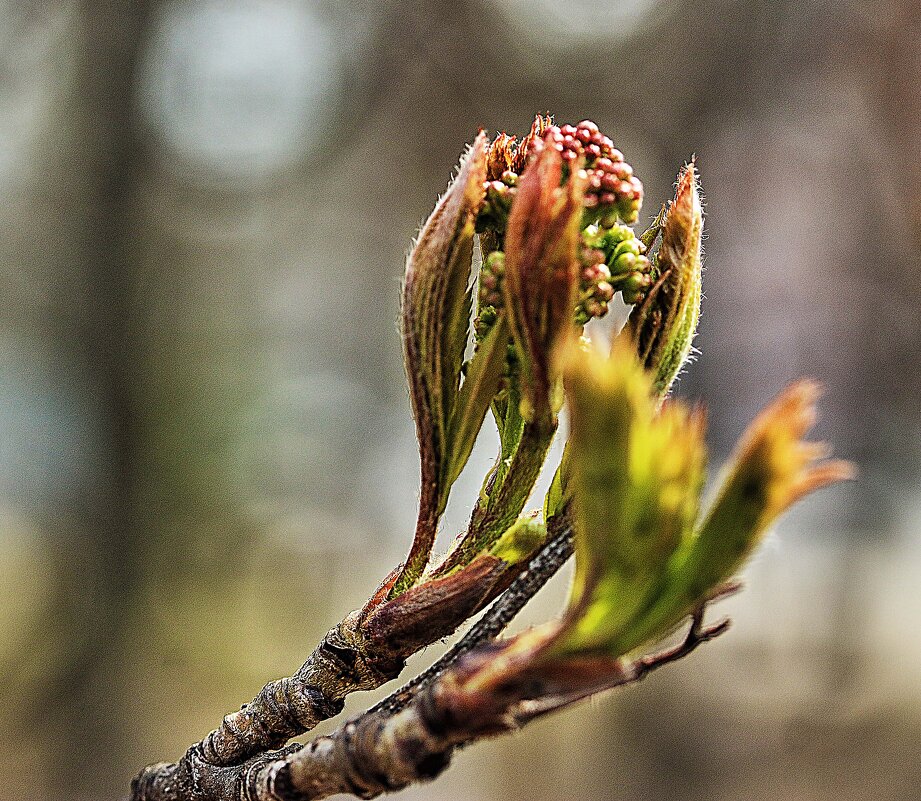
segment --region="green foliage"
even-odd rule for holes
[[[850,463],[834,460],[816,461],[827,452],[823,445],[803,441],[803,437],[815,418],[815,404],[819,388],[812,382],[802,381],[787,387],[750,425],[723,473],[714,501],[696,529],[695,534],[675,554],[669,565],[661,594],[632,638],[624,641],[625,647],[633,648],[673,626],[696,605],[737,570],[774,521],[800,497],[826,485],[854,477]]]
[[[670,557],[689,534],[696,515],[705,462],[702,417],[677,404],[670,404],[657,413],[651,378],[639,365],[632,353],[621,344],[610,357],[586,349],[574,349],[567,364],[566,385],[571,418],[570,451],[577,565],[570,607],[571,624],[558,646],[562,651],[612,649],[628,631],[660,586]]]
[[[814,417],[815,385],[800,381],[781,394],[751,425],[723,477],[710,511],[698,522],[699,499],[704,479],[703,415],[674,400],[659,407],[655,374],[644,371],[622,339],[609,356],[574,348],[566,370],[567,399],[571,410],[570,452],[577,567],[568,613],[554,647],[556,653],[569,655],[603,651],[616,657],[662,637],[729,579],[772,523],[790,504],[807,492],[850,476],[849,465],[839,462],[816,462],[825,448],[802,440]]]
[[[442,485],[442,509],[446,505],[448,491],[463,469],[469,457],[487,413],[499,388],[506,360],[508,330],[504,316],[500,316],[479,344],[475,354],[467,366],[466,375],[457,397],[450,423],[448,437],[450,458],[447,465]]]

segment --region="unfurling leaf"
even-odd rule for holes
[[[471,300],[468,285],[471,268],[475,220],[483,201],[486,170],[486,136],[481,132],[462,161],[458,174],[424,225],[408,259],[404,278],[401,313],[405,363],[420,450],[421,466],[420,508],[414,540],[406,562],[391,591],[391,597],[405,590],[421,573],[428,561],[439,518],[447,501],[446,479],[451,463],[449,432],[458,394],[464,350],[468,339]],[[459,473],[455,462],[450,472]]]
[[[674,199],[665,213],[664,222],[657,219],[656,226],[661,226],[661,243],[654,260],[655,273],[658,279],[641,303],[631,313],[622,336],[630,341],[642,364],[653,373],[656,391],[662,398],[666,395],[690,354],[699,319],[701,299],[701,255],[702,211],[698,190],[695,166],[692,161],[680,174]]]
[[[611,357],[574,347],[566,360],[565,385],[570,414],[569,466],[576,550],[576,570],[566,632],[556,646],[559,651],[609,651],[658,589],[667,561],[694,525],[704,472],[703,416],[677,403],[669,403],[657,412],[650,379],[623,342],[619,343]]]
[[[570,506],[575,529],[576,571],[570,603],[550,651],[558,657],[599,654],[617,657],[661,637],[709,597],[733,575],[773,521],[803,494],[852,476],[851,465],[838,461],[817,461],[825,455],[825,446],[802,440],[815,418],[816,384],[806,381],[791,386],[758,416],[740,442],[709,513],[697,523],[706,456],[703,415],[673,400],[660,405],[650,374],[640,367],[626,340],[619,339],[609,357],[573,346],[564,361],[564,378],[571,419],[567,466]]]
[[[692,537],[677,552],[669,565],[661,596],[629,639],[621,643],[624,648],[633,648],[664,633],[736,572],[775,520],[801,497],[830,484],[853,478],[855,470],[850,463],[838,460],[820,461],[828,453],[825,444],[804,441],[804,436],[815,420],[818,386],[810,381],[800,381],[790,386],[757,416],[740,441],[720,481],[715,500]]]
[[[509,333],[504,315],[500,315],[478,345],[476,352],[468,365],[466,375],[457,398],[449,429],[450,456],[441,489],[445,494],[460,474],[468,460],[476,439],[501,381],[505,365]]]

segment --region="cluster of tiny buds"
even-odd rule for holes
[[[503,283],[505,271],[505,254],[501,251],[493,251],[484,260],[480,270],[478,289],[478,313],[474,323],[475,342],[477,347],[495,323],[503,304]],[[514,344],[509,340],[500,386],[500,390],[506,387],[517,367],[518,359]]]
[[[478,233],[490,230],[500,233],[504,233],[512,203],[515,195],[519,177],[517,173],[509,169],[503,172],[500,179],[486,181],[484,185],[485,193],[484,203],[476,222],[476,229]]]
[[[550,146],[558,150],[568,168],[579,162],[588,175],[588,186],[584,195],[585,223],[596,223],[605,229],[616,225],[618,219],[631,224],[637,220],[643,197],[643,186],[610,138],[602,134],[595,123],[585,120],[575,125],[553,126],[547,118],[538,117],[530,134],[519,143],[507,134],[502,134],[490,145],[489,176],[484,185],[485,200],[477,221],[477,232],[492,231],[503,234],[516,192],[519,177],[534,152],[541,147]]]
[[[625,303],[632,305],[641,301],[652,282],[652,265],[645,255],[646,247],[627,225],[615,225],[607,229],[592,224],[583,231],[579,256],[581,265],[579,301],[576,311],[576,322],[581,325],[593,318],[604,316],[615,293],[620,292]]]
[[[619,224],[607,229],[592,224],[582,232],[579,253],[580,268],[578,301],[575,311],[575,323],[582,326],[593,318],[603,317],[607,312],[615,293],[620,292],[625,303],[632,305],[641,301],[652,282],[652,265],[645,255],[646,247],[629,226]],[[478,314],[475,324],[476,340],[480,340],[493,325],[503,304],[503,283],[505,272],[505,254],[501,251],[493,251],[484,260],[479,274],[478,291]]]
[[[580,253],[581,270],[580,275],[579,300],[576,310],[576,323],[580,325],[587,323],[590,319],[603,317],[608,312],[608,304],[613,298],[615,291],[611,281],[611,272],[605,263],[605,254],[601,249],[583,246]]]
[[[624,156],[614,145],[611,139],[600,132],[596,123],[584,120],[576,125],[552,126],[546,130],[544,141],[559,149],[565,163],[573,164],[580,158],[584,159],[583,167],[589,175],[589,183],[585,196],[585,208],[596,212],[596,218],[603,228],[615,225],[618,217],[628,223],[636,222],[643,198],[643,185],[633,173],[632,167],[624,161]]]

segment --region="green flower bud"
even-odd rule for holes
[[[627,252],[621,254],[614,260],[612,274],[619,275],[632,272],[637,264],[637,255],[632,253]]]
[[[620,242],[614,251],[613,257],[616,261],[621,256],[625,254],[629,254],[635,257],[641,255],[645,250],[640,241],[634,238]]]
[[[484,261],[479,278],[479,304],[481,308],[489,306],[499,310],[502,306],[502,287],[505,269],[505,254],[501,251],[492,251]]]
[[[591,247],[586,243],[594,241],[595,238],[590,230],[583,233],[583,246],[580,250],[579,302],[576,308],[575,321],[577,325],[583,325],[591,319],[604,316],[608,310],[608,305],[615,293],[609,268],[604,262],[605,254],[601,248]]]

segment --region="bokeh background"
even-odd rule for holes
[[[0,1],[0,786],[1,801],[118,799],[145,763],[174,758],[270,679],[293,671],[328,627],[357,605],[406,550],[414,516],[417,465],[396,329],[399,278],[407,246],[477,127],[523,133],[538,110],[568,122],[592,117],[613,137],[646,183],[648,216],[666,199],[679,166],[696,152],[707,199],[706,301],[697,362],[681,382],[679,394],[708,403],[713,463],[720,464],[748,418],[790,379],[808,373],[828,386],[818,433],[860,466],[860,482],[812,497],[786,518],[746,572],[747,591],[724,607],[735,619],[733,633],[639,686],[534,725],[519,736],[467,749],[438,783],[404,792],[404,799],[824,800],[921,798],[921,485],[921,202],[921,9],[916,0],[419,0],[210,0],[91,2]],[[445,527],[448,536],[459,528],[494,448],[488,433],[457,488]],[[567,589],[564,575],[526,613],[524,623],[552,616]],[[411,664],[415,670],[438,654],[434,646]]]

